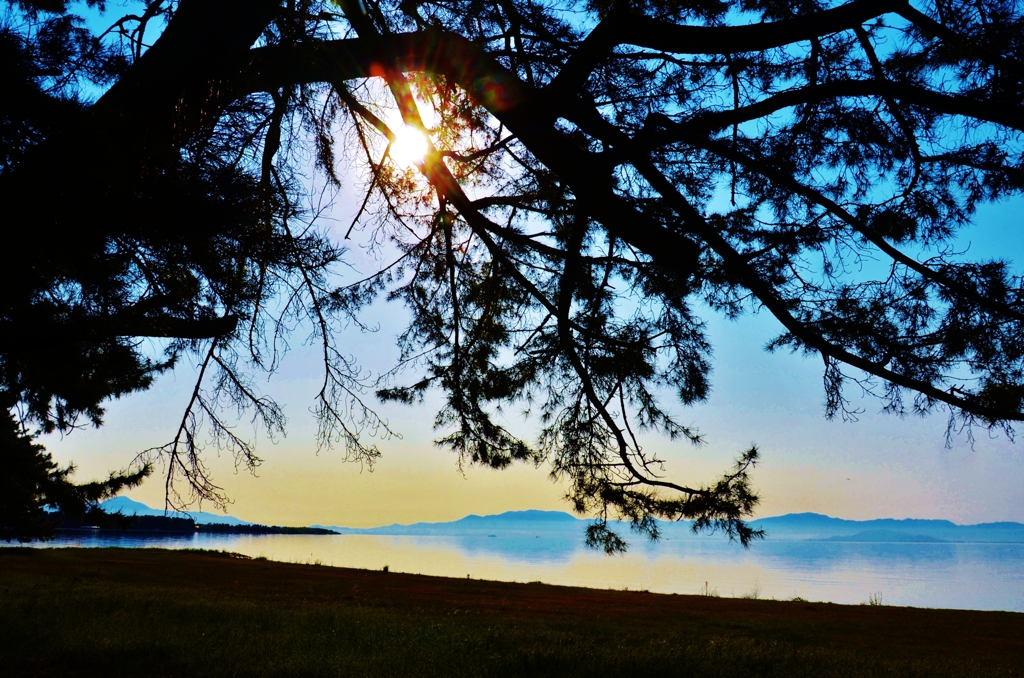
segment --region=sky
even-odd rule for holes
[[[667,461],[668,477],[688,484],[714,481],[751,443],[759,446],[763,460],[752,476],[762,500],[757,517],[811,511],[849,519],[892,518],[940,518],[962,523],[1024,520],[1024,445],[978,431],[973,446],[962,435],[946,448],[944,415],[902,419],[879,413],[879,402],[854,398],[853,405],[865,410],[857,422],[824,419],[821,360],[784,353],[768,354],[761,349],[781,328],[766,312],[732,322],[710,313],[704,315],[715,350],[712,394],[707,402],[693,408],[672,407],[679,421],[697,426],[709,442],[702,449],[648,435],[642,443]],[[341,460],[340,451],[316,451],[314,418],[308,413],[320,384],[317,351],[296,339],[279,372],[261,388],[282,404],[289,419],[288,436],[274,443],[260,438],[257,451],[264,461],[255,476],[236,468],[230,456],[209,455],[213,477],[233,501],[228,512],[246,520],[279,525],[329,524],[362,527],[402,522],[455,520],[466,515],[528,509],[569,510],[564,488],[552,481],[546,468],[519,465],[503,471],[469,467],[460,471],[452,454],[432,444],[442,434],[432,429],[437,397],[416,406],[382,405],[377,409],[402,436],[377,443],[383,455],[372,471]],[[78,481],[102,477],[112,470],[125,468],[139,451],[171,440],[194,385],[195,368],[185,364],[158,379],[151,390],[109,403],[104,427],[44,437],[43,442],[58,461],[76,463]],[[1024,201],[984,207],[964,237],[973,255],[1024,261]],[[389,369],[398,353],[393,342],[405,313],[395,305],[379,304],[371,309],[366,324],[380,323],[378,334],[349,331],[338,343],[372,372]],[[358,181],[350,177],[332,215],[336,224],[348,224],[357,203]],[[127,495],[154,507],[164,502],[159,466],[151,479]],[[362,274],[370,272],[374,263],[356,251],[354,261]],[[508,423],[519,430],[529,430],[514,411],[507,413]]]
[[[852,400],[863,412],[856,423],[824,419],[821,360],[785,353],[766,354],[762,346],[780,330],[777,322],[766,313],[730,321],[710,313],[705,315],[715,350],[712,394],[706,403],[688,409],[674,403],[673,411],[681,422],[698,426],[709,442],[700,448],[650,435],[641,442],[666,460],[668,477],[687,483],[714,481],[740,452],[757,443],[763,458],[752,478],[762,498],[757,517],[809,511],[850,519],[893,518],[941,518],[964,524],[999,521],[1024,521],[1024,440],[1017,443],[978,430],[973,446],[961,435],[946,448],[944,416],[898,418],[880,413],[877,400]],[[229,513],[250,521],[288,525],[329,524],[359,527],[408,522],[453,520],[468,515],[528,509],[569,510],[564,488],[551,480],[547,468],[519,465],[503,471],[469,467],[460,472],[451,453],[432,444],[441,435],[431,427],[438,402],[436,395],[419,406],[382,405],[377,409],[402,437],[376,442],[383,455],[372,471],[341,460],[341,451],[315,449],[315,422],[309,411],[319,386],[318,352],[296,338],[279,371],[262,389],[282,403],[289,418],[288,435],[275,443],[259,438],[257,451],[264,461],[255,476],[235,468],[230,456],[209,455],[213,477],[232,500]],[[152,389],[108,404],[105,426],[46,438],[43,442],[60,462],[75,461],[80,482],[126,466],[138,451],[170,441],[191,392],[195,370],[187,364],[159,378]],[[1018,203],[985,207],[966,236],[975,255],[1024,259],[1024,211]],[[379,333],[345,332],[338,343],[370,371],[388,370],[398,353],[393,341],[404,313],[399,305],[382,303],[371,308],[367,324],[380,324]],[[159,466],[151,479],[127,495],[154,507],[164,504]],[[521,432],[531,430],[514,409],[505,414],[508,424]],[[335,213],[340,224],[351,207],[353,195],[342,195]]]

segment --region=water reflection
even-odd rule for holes
[[[62,535],[49,546],[197,548],[226,550],[276,560],[372,569],[388,565],[391,571],[512,581],[542,581],[555,584],[693,594],[707,588],[723,596],[754,595],[787,599],[794,597],[854,604],[868,601],[868,596],[881,591],[884,604],[916,606],[1024,611],[1024,544],[892,543],[847,543],[795,541],[767,541],[747,550],[721,540],[671,539],[654,544],[635,540],[629,554],[611,557],[585,549],[579,534],[517,534],[457,536],[306,535],[224,535],[196,534],[173,536],[85,534]]]

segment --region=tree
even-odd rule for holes
[[[105,526],[125,527],[129,522],[119,514],[108,514],[96,508],[97,502],[114,496],[121,491],[138,485],[151,471],[146,466],[131,473],[113,473],[104,481],[75,485],[68,477],[74,473],[74,466],[59,467],[41,445],[34,443],[31,436],[19,430],[13,418],[8,415],[0,422],[0,451],[3,455],[4,472],[0,477],[0,539],[28,541],[53,536],[57,523],[44,507],[61,507],[60,517],[86,521]]]
[[[249,407],[271,432],[284,424],[280,412],[244,375],[275,366],[279,339],[297,322],[308,323],[324,351],[324,386],[318,397],[321,445],[343,442],[352,457],[372,463],[378,453],[360,433],[381,428],[364,394],[413,403],[432,387],[446,394],[435,423],[461,462],[503,467],[515,461],[549,462],[554,476],[568,480],[573,509],[596,517],[587,541],[613,552],[625,546],[605,520],[624,516],[639,532],[656,537],[656,519],[693,519],[697,528],[720,528],[745,544],[758,536],[743,520],[758,502],[748,476],[758,451],[743,452],[735,468],[709,487],[676,483],[634,435],[649,428],[700,445],[700,432],[678,424],[654,394],[669,387],[685,406],[709,396],[712,349],[698,313],[770,312],[785,329],[768,349],[792,349],[822,358],[827,417],[849,415],[844,388],[860,388],[895,415],[947,410],[947,436],[979,426],[1012,434],[1024,403],[1021,280],[1004,260],[973,261],[955,240],[981,203],[1017,195],[1022,187],[1022,3],[991,0],[933,2],[721,0],[539,1],[527,0],[155,1],[116,21],[100,40],[88,34],[63,2],[16,2],[3,40],[22,68],[11,84],[30,94],[4,111],[3,197],[47,203],[45,249],[4,255],[5,299],[2,392],[27,423],[65,429],[83,414],[98,424],[103,400],[141,388],[186,352],[199,356],[200,378],[176,439],[139,459],[165,459],[170,500],[180,479],[200,499],[220,496],[205,474],[195,433],[202,421],[249,466],[258,462],[250,445],[222,422],[217,400]],[[338,287],[331,272],[346,252],[317,229],[316,209],[302,209],[310,165],[326,187],[337,186],[341,158],[360,158],[368,180],[363,207],[349,231],[394,258],[363,281]],[[385,383],[366,382],[333,339],[337,322],[358,322],[360,309],[382,295],[407,305],[413,321],[400,338],[402,361]],[[513,403],[531,410],[541,425],[537,441],[524,441],[495,422],[495,408]],[[427,152],[408,167],[392,153],[408,132],[425,134]],[[167,337],[163,358],[146,357],[135,337]],[[88,81],[107,88],[92,104],[80,93]]]

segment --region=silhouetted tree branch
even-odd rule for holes
[[[411,403],[435,387],[446,397],[435,423],[461,463],[548,462],[576,510],[598,518],[587,541],[612,552],[625,547],[606,522],[617,515],[654,538],[658,519],[692,519],[696,529],[722,529],[745,544],[758,536],[743,522],[758,502],[748,476],[759,455],[751,448],[719,482],[676,483],[642,447],[637,431],[654,430],[701,445],[700,432],[678,424],[654,394],[670,388],[686,406],[710,394],[711,348],[698,313],[768,310],[784,330],[769,346],[816,354],[823,360],[827,415],[853,416],[843,389],[853,383],[896,414],[947,409],[950,432],[979,425],[1013,434],[1012,423],[1024,419],[1024,303],[1020,278],[1004,260],[971,260],[956,241],[980,204],[1017,196],[1023,187],[1022,3],[999,0],[923,2],[565,2],[433,0],[411,2],[182,0],[141,3],[93,41],[63,3],[20,2],[10,6],[21,23],[3,33],[8,89],[22,94],[4,109],[2,195],[47,196],[46,231],[54,244],[10,263],[3,274],[11,293],[0,322],[22,336],[0,342],[7,404],[42,429],[67,428],[83,413],[99,424],[102,400],[143,388],[187,353],[203,368],[175,440],[144,458],[168,463],[168,497],[180,477],[198,498],[223,500],[204,470],[197,434],[202,423],[248,467],[259,462],[252,447],[221,418],[224,405],[239,407],[270,432],[284,425],[278,409],[252,386],[247,371],[275,369],[282,339],[295,325],[306,325],[322,350],[325,377],[317,401],[321,446],[342,440],[351,457],[371,464],[379,453],[361,433],[391,433],[373,413],[364,394]],[[345,238],[363,239],[381,258],[380,272],[340,287],[333,270],[346,254],[300,205],[310,159],[325,186],[338,186],[340,160],[357,158],[367,191]],[[374,385],[336,343],[337,328],[381,296],[405,304],[413,319],[399,338],[400,364]],[[514,404],[538,417],[538,440],[524,441],[496,422],[495,413]],[[428,152],[406,167],[393,157],[401,126],[424,133]],[[124,335],[169,338],[163,356],[145,355]],[[105,92],[92,104],[74,93],[86,81]],[[66,328],[66,341],[28,341],[52,327]],[[144,40],[164,18],[167,25],[150,47]],[[104,216],[77,230],[79,214]],[[40,369],[44,354],[58,357],[55,369]],[[61,162],[69,179],[51,180]]]

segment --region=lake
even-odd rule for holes
[[[720,539],[667,539],[654,544],[634,539],[627,555],[609,556],[584,548],[581,536],[418,536],[340,535],[333,536],[188,534],[174,537],[131,534],[65,533],[40,547],[71,547],[191,548],[224,550],[273,560],[370,569],[389,567],[390,571],[521,582],[538,581],[553,584],[687,594],[714,592],[724,597],[751,596],[858,604],[880,595],[883,604],[921,607],[1024,611],[1024,543],[873,543],[767,540],[747,550]]]

